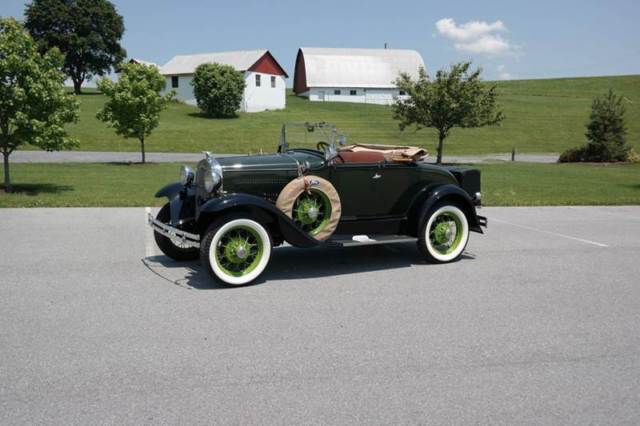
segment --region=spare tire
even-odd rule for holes
[[[304,176],[295,179],[288,183],[279,194],[275,205],[295,223],[312,237],[318,240],[323,241],[330,237],[335,230],[341,217],[341,204],[339,196],[333,185],[327,180],[317,176]]]

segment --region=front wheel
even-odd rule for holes
[[[463,211],[455,205],[447,204],[438,204],[430,209],[424,219],[419,231],[418,246],[423,255],[430,261],[436,263],[447,263],[457,260],[462,254],[468,242],[469,236],[469,228],[467,218]]]
[[[267,267],[271,256],[272,242],[269,232],[264,226],[249,216],[240,215],[224,217],[214,222],[208,229],[203,238],[200,251],[201,261],[211,275],[217,280],[226,285],[242,285],[250,283],[259,277]]]

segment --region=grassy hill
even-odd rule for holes
[[[500,127],[476,129],[454,129],[445,146],[445,154],[474,154],[508,152],[514,147],[520,152],[558,152],[584,142],[584,126],[589,114],[592,98],[612,88],[627,98],[627,120],[629,131],[628,140],[640,152],[640,76],[508,81],[498,83],[501,104],[507,117]],[[176,152],[193,152],[208,150],[218,153],[241,153],[274,150],[278,140],[281,123],[295,121],[325,121],[334,123],[349,136],[348,142],[392,143],[418,145],[435,152],[436,134],[429,130],[400,132],[392,116],[390,107],[373,105],[309,102],[289,94],[286,110],[241,115],[234,119],[209,119],[201,117],[195,107],[174,103],[162,114],[160,126],[147,141],[147,151]],[[81,141],[80,150],[113,151],[135,151],[139,150],[137,141],[122,139],[94,117],[105,98],[99,93],[88,93],[80,96],[81,111],[79,123],[70,126],[70,133]]]

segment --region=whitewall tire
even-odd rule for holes
[[[252,218],[235,216],[224,218],[213,223],[207,231],[201,243],[201,261],[211,275],[216,279],[226,285],[236,286],[250,283],[259,277],[264,272],[271,258],[272,246],[271,236],[264,226]]]
[[[446,263],[454,261],[460,258],[466,247],[469,237],[469,227],[467,218],[463,211],[457,206],[450,204],[439,204],[430,209],[425,218],[419,230],[418,241],[418,245],[420,250],[427,259],[435,263]]]

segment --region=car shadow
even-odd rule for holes
[[[257,285],[273,281],[289,281],[303,279],[327,277],[405,268],[415,265],[429,265],[412,243],[401,243],[403,244],[375,245],[359,247],[337,248],[322,247],[307,249],[301,249],[293,247],[281,247],[274,249],[271,261],[267,269],[260,278],[249,285]],[[223,289],[227,290],[241,287],[229,287],[221,285],[211,278],[199,261],[180,262],[161,255],[143,259],[143,263],[154,273],[170,283],[186,288],[202,290]],[[463,262],[475,259],[473,253],[465,252],[461,258]],[[173,278],[178,272],[178,268],[183,269],[186,273],[178,278]]]
[[[140,161],[114,161],[105,163],[110,165],[117,166],[140,166],[145,167],[158,166],[161,164],[156,162],[146,161],[147,162],[143,163]]]

